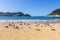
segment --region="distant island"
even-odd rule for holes
[[[48,16],[60,16],[60,8],[57,9],[53,11],[52,10],[52,14],[51,12]]]
[[[30,17],[32,15],[21,13],[23,12],[0,12],[0,16],[29,16]]]

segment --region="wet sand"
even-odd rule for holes
[[[15,22],[11,21],[13,22],[0,22],[0,40],[60,40],[60,22],[48,23],[38,23],[34,22],[36,23],[31,23],[27,21],[28,22],[19,21]]]

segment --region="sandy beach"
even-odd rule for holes
[[[60,40],[60,22],[48,23],[40,23],[36,22],[32,23],[32,21],[28,22],[29,21],[23,22],[25,21],[20,21],[12,22],[14,21],[6,22],[8,21],[4,22],[2,22],[4,21],[0,22],[0,40]]]

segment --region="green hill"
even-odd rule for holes
[[[30,16],[32,15],[21,13],[23,12],[0,12],[0,16]]]
[[[53,11],[51,11],[53,12],[48,15],[60,15],[60,8],[57,9]]]

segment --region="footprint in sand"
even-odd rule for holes
[[[57,31],[55,29],[51,29],[53,31]]]
[[[34,29],[37,31],[42,31],[39,29]]]
[[[20,26],[22,25],[21,23]]]
[[[31,28],[30,26],[29,28]]]
[[[19,29],[19,27],[17,26],[14,28]]]
[[[41,27],[43,27],[42,24]]]
[[[8,28],[8,26],[5,26],[5,28]]]

